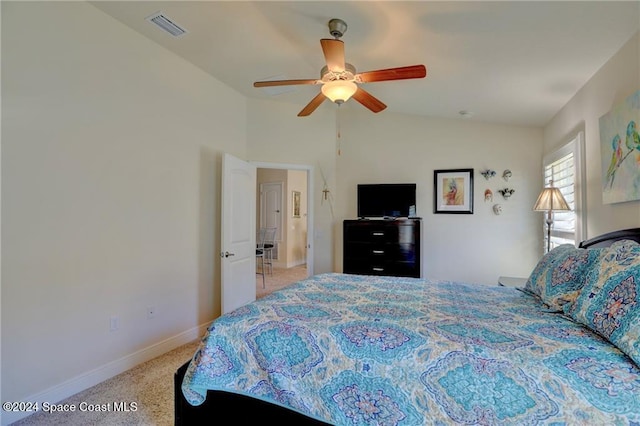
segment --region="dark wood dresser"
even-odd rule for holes
[[[421,219],[398,219],[394,220],[344,220],[343,225],[343,273],[367,275],[381,275],[407,277],[422,277],[421,256]]]

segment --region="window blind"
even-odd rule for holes
[[[571,209],[570,211],[558,211],[553,213],[553,225],[551,231],[551,248],[567,243],[576,245],[576,209],[575,184],[576,170],[574,160],[574,152],[570,152],[557,159],[544,165],[544,184],[547,185],[551,183],[554,187],[559,188],[566,201]],[[543,220],[543,231],[546,239],[546,224]]]

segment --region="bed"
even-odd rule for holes
[[[305,279],[214,320],[193,357],[174,373],[176,425],[198,424],[224,418],[233,418],[233,424],[256,423],[362,425],[483,424],[593,424],[638,425],[640,421],[640,228],[614,232],[581,243],[579,248],[567,245],[554,248],[539,261],[522,289],[423,279],[326,273]]]

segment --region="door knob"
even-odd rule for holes
[[[231,256],[235,256],[235,254],[233,253],[231,253],[227,251],[223,252],[221,252],[220,255],[222,257],[227,258]]]

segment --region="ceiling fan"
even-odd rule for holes
[[[422,65],[416,65],[357,73],[354,66],[345,62],[344,49],[344,42],[340,40],[347,29],[347,24],[339,19],[332,19],[328,22],[329,32],[335,39],[324,39],[320,40],[326,63],[321,72],[321,79],[276,80],[255,82],[254,87],[261,87],[295,85],[322,85],[321,90],[298,114],[298,116],[308,116],[327,98],[338,104],[342,104],[352,97],[361,104],[375,113],[385,110],[386,105],[357,84],[395,80],[421,78],[426,77],[426,67]]]

